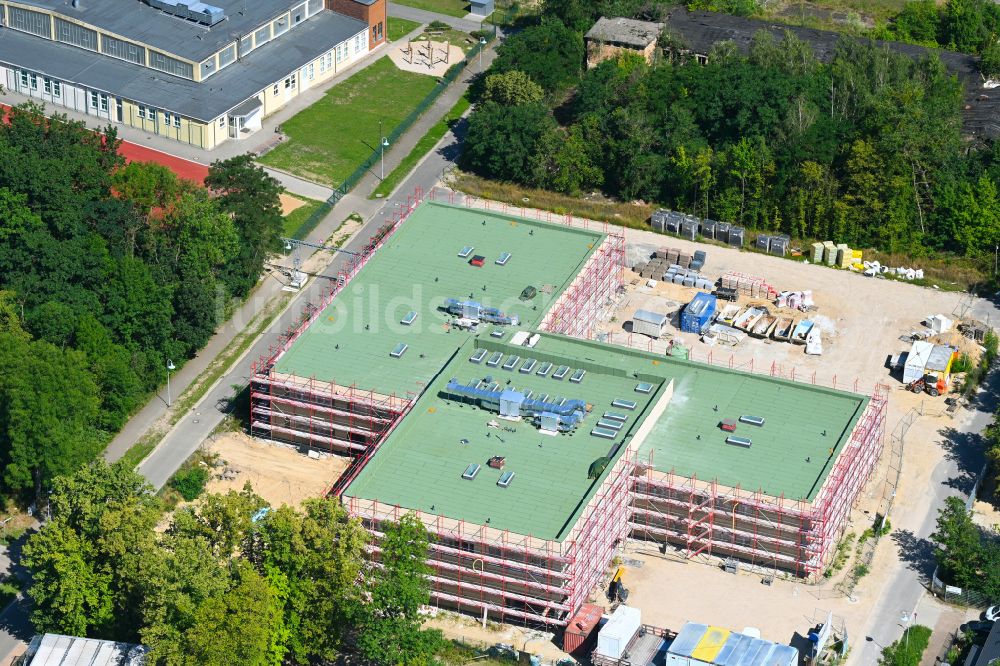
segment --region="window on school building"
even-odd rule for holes
[[[100,96],[100,109],[105,112],[109,110],[109,95],[102,93]]]
[[[138,117],[142,119],[146,119],[147,115],[146,107],[145,106],[140,104],[138,107],[137,113]]]
[[[55,80],[52,84],[52,93],[54,97],[61,97],[61,83]]]
[[[29,74],[30,88],[37,91],[38,86],[37,79],[37,75],[33,73]]]
[[[176,129],[181,127],[181,117],[175,114],[173,117],[173,125]]]
[[[55,21],[57,41],[66,43],[93,51],[97,51],[97,33],[96,31],[56,17]]]
[[[105,34],[101,36],[101,52],[107,55],[141,65],[145,65],[145,49],[135,44],[109,36]]]
[[[90,104],[91,108],[96,109],[98,108],[98,94],[95,92],[90,92],[89,97],[90,95]]]
[[[149,67],[174,75],[189,79],[193,79],[193,66],[189,63],[181,61],[156,51],[150,50],[149,63]]]
[[[9,18],[9,27],[21,31],[26,32],[47,38],[51,38],[51,29],[50,18],[48,14],[43,13],[20,8],[15,6],[7,5],[7,9]]]
[[[310,63],[307,68],[307,76],[309,80],[313,80],[314,78],[314,63]]]
[[[43,83],[43,88],[45,93],[50,94],[51,94],[52,90],[51,84],[51,80],[47,78],[44,78]]]

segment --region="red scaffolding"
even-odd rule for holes
[[[587,599],[606,570],[616,548],[627,534],[630,499],[629,488],[634,466],[632,451],[625,450],[608,470],[570,529],[563,540],[541,539],[419,511],[414,512],[434,536],[429,548],[431,596],[436,605],[487,616],[497,621],[511,621],[536,625],[563,626]],[[383,522],[398,520],[407,509],[361,498],[344,496],[344,502],[350,514],[361,519],[375,539],[369,552],[377,563]]]
[[[599,319],[598,315],[601,309],[610,303],[623,286],[624,273],[625,239],[621,233],[609,233],[598,248],[588,259],[583,269],[560,296],[546,314],[539,327],[540,330],[583,338],[592,338],[593,328]]]
[[[298,322],[281,335],[277,344],[251,365],[251,435],[355,455],[367,453],[378,443],[401,417],[413,397],[405,398],[358,389],[354,384],[342,386],[333,381],[320,381],[315,378],[302,378],[276,372],[275,365],[280,358],[368,262],[422,201],[422,191],[418,188],[407,199],[405,204],[398,204],[383,225],[378,228],[363,248],[349,259],[338,271],[337,277],[323,293],[318,304],[308,303],[304,308]]]
[[[634,477],[632,487],[633,505],[630,529],[633,537],[671,543],[683,549],[688,559],[703,555],[736,557],[758,567],[785,570],[801,577],[809,577],[823,569],[836,541],[844,531],[850,509],[873,472],[883,446],[888,387],[878,385],[851,436],[813,501],[809,502],[721,485],[716,482],[654,471],[651,457]]]

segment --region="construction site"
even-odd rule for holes
[[[352,458],[330,489],[373,535],[372,556],[377,561],[383,525],[413,511],[434,535],[429,554],[432,604],[489,620],[561,629],[595,594],[613,559],[630,541],[676,552],[688,559],[712,558],[800,580],[814,580],[827,564],[853,504],[875,468],[883,448],[888,392],[882,384],[849,385],[846,391],[781,377],[629,347],[601,334],[627,294],[625,236],[613,227],[554,214],[516,215],[506,209],[483,210],[467,199],[459,205],[415,194],[337,278],[322,301],[306,310],[299,325],[254,366],[251,385],[251,435]]]

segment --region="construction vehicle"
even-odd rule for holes
[[[611,581],[608,592],[608,597],[611,602],[618,602],[625,603],[629,595],[628,591],[624,586],[623,579],[625,568],[619,565]]]
[[[927,375],[911,382],[906,386],[906,390],[915,393],[925,392],[934,397],[938,396],[947,391],[947,385],[944,380],[932,375]]]

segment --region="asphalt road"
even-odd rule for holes
[[[851,636],[852,649],[848,663],[852,665],[867,666],[878,663],[882,645],[887,645],[900,638],[904,628],[900,620],[902,612],[915,609],[928,592],[929,581],[934,569],[932,545],[927,537],[935,530],[937,513],[947,497],[957,495],[964,497],[971,491],[975,476],[980,470],[985,459],[981,433],[991,422],[998,405],[1000,390],[1000,370],[995,368],[979,391],[973,404],[954,426],[954,431],[948,433],[946,451],[932,473],[932,482],[926,490],[931,499],[919,531],[913,534],[895,532],[889,537],[897,539],[901,560],[891,581],[882,589],[878,599],[870,600],[876,605],[866,633]],[[903,474],[907,473],[904,446]],[[879,548],[885,548],[889,544],[881,544]]]
[[[249,350],[199,403],[182,418],[138,468],[154,487],[161,488],[171,476],[225,418],[234,385],[244,386],[249,380],[251,363],[265,354],[271,346],[276,345],[280,335],[295,323],[306,303],[318,301],[327,284],[326,278],[318,277],[312,279],[287,308]],[[350,251],[360,251],[399,202],[405,202],[406,196],[418,187],[426,191],[436,184],[444,171],[452,166],[457,153],[457,140],[453,132],[448,132],[437,147],[397,190],[397,195],[385,201],[369,200],[362,194],[350,194],[342,199],[307,240],[321,243],[352,211],[361,214],[366,223],[343,248]],[[322,273],[333,275],[350,259],[349,255],[337,254]],[[355,191],[363,193],[370,190],[363,183]]]

